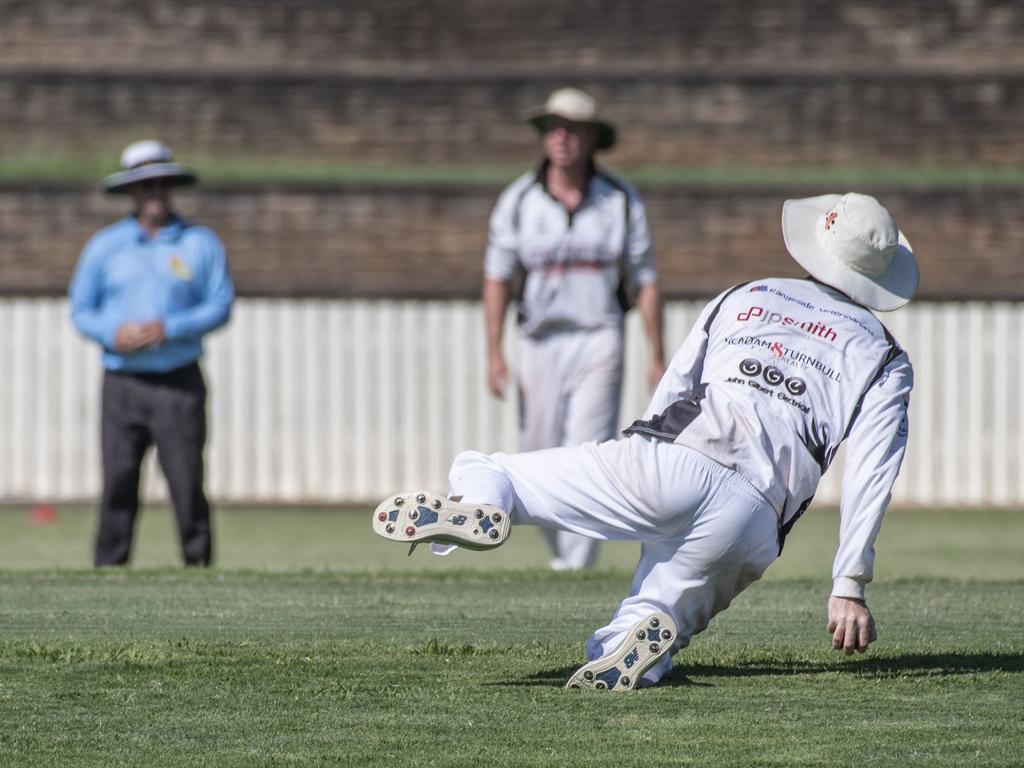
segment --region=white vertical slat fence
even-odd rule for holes
[[[240,299],[229,328],[210,337],[204,366],[210,386],[210,442],[207,458],[210,494],[221,501],[329,502],[373,499],[397,489],[424,485],[444,489],[449,461],[459,449],[514,450],[516,410],[514,387],[502,402],[489,396],[484,379],[484,334],[480,305],[474,302]],[[929,303],[919,302],[882,318],[914,361],[916,384],[911,407],[911,440],[904,469],[893,493],[901,504],[1024,506],[1024,411],[1020,383],[1024,378],[1024,303]],[[93,498],[99,491],[99,351],[74,333],[62,299],[0,299],[0,499],[63,500]],[[636,313],[628,321],[622,424],[630,423],[645,407],[647,348]],[[671,302],[666,308],[666,346],[674,350],[696,320],[700,302]],[[837,464],[819,488],[818,500],[836,502],[842,477]],[[151,456],[143,481],[148,497],[165,497],[165,489]]]

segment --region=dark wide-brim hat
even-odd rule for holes
[[[600,118],[598,101],[582,90],[572,88],[563,88],[553,92],[548,98],[543,107],[533,111],[526,120],[543,133],[547,122],[552,118],[559,118],[572,122],[580,123],[592,126],[597,132],[596,150],[609,149],[616,143],[616,130],[614,126]]]
[[[919,272],[912,248],[906,237],[897,227],[889,212],[873,197],[852,192],[844,195],[832,194],[786,201],[783,207],[782,226],[785,243],[790,255],[815,278],[838,289],[857,302],[873,310],[892,311],[906,304],[913,296],[918,286]]]
[[[132,185],[146,180],[163,179],[173,186],[193,185],[197,180],[196,174],[189,169],[173,161],[173,154],[168,146],[157,140],[141,140],[133,143],[126,147],[121,156],[121,170],[104,178],[100,185],[101,189],[108,194],[126,193]]]

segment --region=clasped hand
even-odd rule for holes
[[[154,320],[144,323],[127,322],[118,327],[115,338],[115,350],[122,353],[131,353],[147,348],[159,346],[165,339],[163,324],[161,320]]]

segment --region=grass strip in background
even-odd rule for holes
[[[374,572],[407,570],[444,573],[454,568],[486,571],[545,568],[550,558],[537,528],[516,527],[508,543],[493,552],[458,552],[447,558],[431,557],[424,547],[408,558],[404,549],[371,535],[369,516],[374,504],[344,507],[292,507],[280,508],[229,506],[214,510],[215,564],[221,570],[256,569],[271,571],[305,570]],[[876,581],[918,577],[993,580],[1024,579],[1024,514],[1010,510],[904,509],[888,511],[877,545]],[[95,508],[84,505],[55,505],[55,523],[39,525],[30,506],[0,506],[0,570],[44,570],[89,567],[96,521]],[[765,579],[816,579],[825,593],[829,589],[832,563],[838,540],[838,512],[832,507],[812,507],[788,537],[784,554],[768,571]],[[174,566],[181,563],[172,511],[167,506],[157,504],[144,507],[137,526],[132,568],[144,569]],[[631,541],[602,543],[597,567],[601,570],[629,575],[636,563],[640,547]]]
[[[850,167],[801,168],[617,166],[612,157],[607,167],[633,183],[646,187],[674,185],[715,186],[906,186],[955,187],[975,185],[1024,185],[1024,167],[987,166],[854,168]],[[181,153],[182,161],[197,171],[204,182],[217,184],[358,185],[503,185],[524,172],[527,167],[486,165],[379,165],[279,157],[196,155]],[[115,170],[119,149],[100,154],[24,153],[0,157],[0,183],[94,184]]]

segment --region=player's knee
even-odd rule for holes
[[[466,478],[471,477],[481,470],[490,469],[493,463],[489,456],[478,451],[468,450],[458,453],[451,466],[449,474],[449,484],[454,493],[458,483]]]
[[[497,503],[497,499],[507,495],[508,477],[497,460],[502,454],[489,455],[478,451],[469,450],[459,453],[454,459],[449,474],[449,489],[452,496],[488,503]]]

